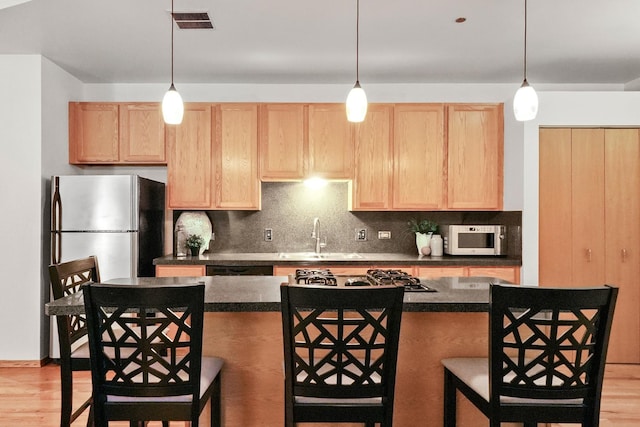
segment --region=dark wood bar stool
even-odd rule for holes
[[[402,312],[404,286],[339,287],[306,285],[294,285],[285,283],[281,287],[281,302],[285,364],[285,425],[290,427],[299,422],[362,422],[368,427],[377,423],[385,427],[392,427],[395,383],[399,335]]]
[[[193,427],[198,427],[200,415],[207,403],[211,401],[211,426],[221,427],[221,371],[224,361],[215,357],[202,357],[202,344],[204,309],[204,285],[137,286],[127,285],[110,285],[93,283],[83,287],[92,366],[93,401],[95,425],[99,427],[107,426],[110,420],[128,420],[132,425],[149,421],[162,421],[166,425],[171,421],[190,421]]]
[[[444,427],[456,427],[456,394],[458,390],[488,417],[491,427],[499,427],[501,422],[521,422],[526,427],[534,427],[541,423],[579,423],[585,427],[597,427],[599,423],[601,394],[608,343],[618,289],[610,286],[578,289],[572,288],[547,288],[491,285],[489,327],[490,347],[489,358],[453,358],[444,360]]]
[[[91,397],[83,403],[73,412],[73,371],[90,371],[90,357],[88,344],[86,340],[87,332],[85,315],[69,315],[65,316],[56,316],[60,356],[61,392],[61,412],[60,423],[61,427],[68,427],[91,403]],[[49,270],[52,292],[55,299],[74,294],[85,284],[100,281],[100,276],[97,257],[91,256],[86,258],[50,265]]]

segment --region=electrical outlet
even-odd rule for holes
[[[367,239],[367,233],[366,229],[355,229],[355,240],[358,241],[366,241]]]
[[[265,241],[269,242],[273,240],[273,232],[271,228],[265,228],[264,231],[264,241]]]
[[[385,239],[391,239],[391,231],[378,231],[378,239],[382,240]]]

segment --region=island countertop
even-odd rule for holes
[[[486,256],[450,256],[446,255],[441,257],[421,256],[415,254],[393,253],[335,253],[327,252],[316,258],[302,259],[295,257],[288,257],[280,253],[207,253],[197,256],[183,256],[179,257],[168,255],[154,259],[153,265],[208,265],[231,266],[256,265],[312,265],[324,264],[365,265],[385,263],[397,265],[450,266],[521,266],[522,262],[521,258]]]
[[[202,277],[160,277],[115,279],[104,282],[114,284],[147,285],[164,285],[198,283],[205,283],[205,310],[211,312],[269,312],[280,311],[280,284],[289,280],[288,276],[206,276]],[[434,279],[421,279],[422,283],[436,290],[438,292],[404,292],[404,311],[411,312],[487,312],[489,300],[489,283],[509,283],[500,279],[488,277],[446,277]],[[49,315],[66,315],[84,313],[84,304],[82,294],[78,293],[45,304],[45,313]]]

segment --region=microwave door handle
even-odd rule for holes
[[[62,212],[62,208],[59,187],[59,177],[54,177],[54,194],[52,198],[51,230],[51,259],[53,264],[59,263],[61,258],[61,237],[60,233]]]

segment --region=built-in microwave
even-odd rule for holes
[[[507,235],[506,227],[501,225],[449,225],[442,228],[441,232],[443,240],[444,253],[451,255],[486,255],[499,256],[506,255],[507,245]]]

